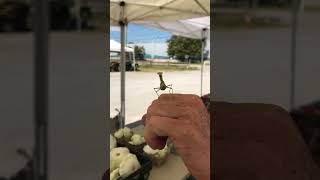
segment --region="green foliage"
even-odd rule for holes
[[[134,47],[135,59],[138,60],[144,60],[145,54],[145,48],[143,46],[139,46],[135,45]]]
[[[75,27],[75,20],[71,12],[71,9],[74,4],[73,5],[73,1],[69,0],[51,0],[49,1],[50,15],[50,25],[51,29],[55,30],[74,29]]]
[[[192,59],[196,59],[200,60],[201,56],[201,40],[194,39],[177,36],[172,36],[168,41],[168,48],[167,52],[170,57],[176,57],[176,59],[182,60],[186,60],[185,59],[186,54],[188,56]]]

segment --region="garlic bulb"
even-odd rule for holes
[[[129,143],[133,145],[139,145],[145,143],[145,141],[143,137],[139,134],[135,134],[131,137],[131,141]]]
[[[130,131],[132,130],[126,127],[123,129],[123,136],[126,138],[131,138],[131,137],[133,133],[134,132]]]
[[[117,147],[119,148],[115,148],[111,150],[110,155],[110,161],[111,159],[110,166],[110,170],[112,171],[120,166],[120,164],[125,156],[128,154],[129,154],[129,152],[128,148],[122,147]]]
[[[117,130],[114,135],[115,137],[119,139],[123,137],[128,138],[128,139],[131,138],[131,137],[133,133],[130,128],[126,127],[125,128]]]
[[[170,147],[169,149],[167,145],[162,149],[161,150],[157,149],[153,149],[148,145],[146,145],[143,149],[145,153],[152,155],[153,155],[157,158],[162,158],[166,156],[170,151]]]
[[[120,130],[117,130],[114,134],[115,137],[119,139],[123,137],[123,129],[118,129]]]
[[[115,180],[119,178],[120,176],[119,172],[119,168],[118,168],[114,170],[110,173],[110,180]]]
[[[155,150],[153,149],[148,145],[146,145],[146,147],[145,145],[143,149],[145,153],[149,154],[153,155],[151,154],[155,154],[160,150]]]
[[[137,155],[131,154],[127,154],[123,159],[121,163],[120,164],[119,169],[119,173],[121,177],[126,177],[138,170],[141,166],[136,156]]]

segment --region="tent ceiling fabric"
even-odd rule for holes
[[[206,40],[206,45],[205,50],[210,51],[210,16],[206,16],[206,17],[195,18],[186,20],[168,21],[163,22],[157,21],[159,22],[147,21],[135,22],[134,24],[142,25],[142,26],[150,28],[154,28],[159,30],[168,32],[175,35],[180,36],[196,39],[201,39],[205,38]],[[204,32],[203,29],[207,29]]]
[[[129,23],[141,21],[174,21],[184,19],[188,19],[197,17],[210,16],[210,0],[110,0],[110,26],[119,26],[119,22],[124,22]]]
[[[186,20],[168,21],[156,21],[158,22],[150,21],[146,21],[136,22],[133,24],[141,25],[145,27],[154,28],[159,30],[168,32],[178,36],[181,36],[195,39],[210,38],[210,32],[209,34],[210,26],[210,18],[208,15],[207,17],[203,17],[190,19]],[[207,31],[203,32],[203,29],[207,29]]]

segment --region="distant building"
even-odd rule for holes
[[[152,58],[152,55],[155,58],[163,58],[167,59],[168,57],[167,51],[168,47],[168,44],[164,42],[160,42],[156,43],[139,43],[131,44],[131,46],[137,45],[138,46],[143,46],[145,49],[146,54],[150,55],[151,57],[149,58]]]

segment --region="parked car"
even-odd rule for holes
[[[114,72],[120,71],[120,52],[115,51],[111,51],[110,54],[110,70],[111,72],[116,71]],[[132,58],[132,52],[127,52],[126,69],[126,71],[132,71],[134,70],[134,66]],[[137,68],[137,65],[136,66]]]
[[[116,72],[120,70],[120,45],[121,44],[113,40],[110,40],[110,71],[116,71]],[[133,71],[135,66],[137,70],[138,67],[138,64],[134,64],[134,49],[129,47],[125,47],[126,53],[126,71]]]

